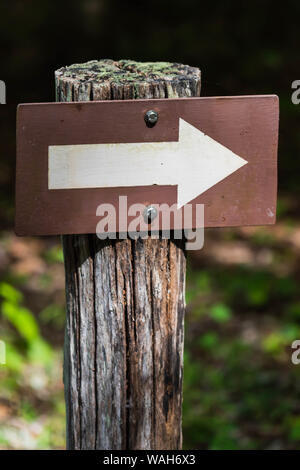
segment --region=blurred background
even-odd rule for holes
[[[299,48],[300,42],[299,22],[300,2],[291,0],[276,4],[270,1],[241,1],[189,2],[152,0],[148,2],[104,0],[14,0],[2,0],[0,6],[0,77],[7,85],[7,105],[0,105],[0,339],[6,343],[7,365],[0,365],[0,449],[62,449],[65,445],[65,425],[62,374],[62,351],[65,310],[63,257],[59,238],[17,238],[14,234],[15,116],[17,103],[54,101],[54,71],[64,65],[102,58],[179,62],[200,67],[203,75],[202,96],[276,93],[280,99],[279,187],[278,220],[276,226],[206,230],[204,250],[188,254],[183,428],[185,449],[300,449],[300,367],[291,363],[291,343],[300,337],[300,179],[300,105],[291,104],[292,82],[300,78]]]

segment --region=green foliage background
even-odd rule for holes
[[[61,373],[64,315],[64,277],[60,242],[58,238],[18,239],[13,235],[15,151],[15,107],[18,102],[54,101],[53,71],[61,66],[98,58],[126,58],[143,61],[174,61],[199,66],[203,73],[202,95],[231,95],[276,93],[280,99],[279,188],[278,221],[275,227],[239,229],[206,230],[204,250],[190,254],[187,281],[187,310],[186,323],[183,427],[185,449],[294,449],[300,447],[300,367],[291,364],[291,343],[300,337],[300,275],[299,264],[300,248],[299,191],[300,106],[291,103],[291,82],[300,78],[299,61],[299,2],[291,0],[281,3],[252,1],[202,2],[192,0],[185,4],[180,1],[123,2],[114,0],[18,0],[0,3],[0,79],[6,81],[8,105],[0,107],[0,338],[6,344],[7,365],[0,365],[0,448],[64,448],[64,406]]]

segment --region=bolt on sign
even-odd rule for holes
[[[16,231],[18,235],[38,235],[95,233],[98,221],[97,208],[100,204],[110,204],[114,207],[119,221],[119,197],[126,196],[128,205],[141,204],[147,207],[156,206],[168,207],[173,206],[179,211],[187,204],[204,204],[205,210],[204,226],[215,227],[271,224],[275,222],[277,190],[277,153],[279,112],[278,97],[273,95],[260,96],[218,97],[142,100],[31,104],[19,104],[17,117]],[[190,226],[181,228],[199,228],[199,223],[194,212]],[[170,221],[170,229],[176,228],[175,219]]]

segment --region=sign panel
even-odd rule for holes
[[[89,102],[28,104],[18,106],[17,131],[16,231],[18,235],[40,235],[80,233],[95,233],[99,218],[98,205],[110,204],[114,207],[116,215],[116,230],[122,230],[119,226],[120,213],[120,197],[126,197],[127,208],[135,204],[147,206],[161,206],[161,214],[168,207],[174,206],[179,211],[190,203],[193,209],[197,204],[204,204],[205,227],[270,224],[275,223],[277,182],[278,97],[272,95],[262,96],[221,97]],[[149,110],[154,110],[158,116],[158,122],[151,127],[146,125],[144,117]],[[192,212],[192,219],[183,223],[183,228],[197,228],[199,223],[196,216],[196,211]],[[170,218],[170,229],[176,228],[176,218]],[[130,211],[125,217],[128,224],[133,217]],[[158,218],[159,229],[162,221]]]

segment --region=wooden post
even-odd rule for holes
[[[65,261],[67,316],[65,335],[64,379],[67,414],[67,448],[72,449],[180,449],[182,440],[181,420],[185,294],[185,253],[183,240],[163,239],[100,241],[94,234],[62,236]],[[158,63],[138,63],[131,61],[119,61],[103,60],[62,68],[56,72],[57,101],[74,101],[167,98],[200,96],[200,69],[178,64]]]

